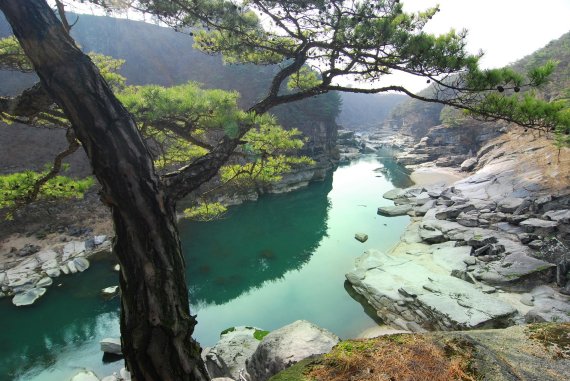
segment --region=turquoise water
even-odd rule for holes
[[[238,325],[251,325],[270,330],[300,319],[307,319],[347,339],[376,324],[359,303],[352,299],[345,289],[344,274],[351,269],[354,259],[367,248],[387,249],[394,245],[408,222],[408,217],[386,218],[376,214],[377,206],[390,204],[380,196],[392,187],[409,185],[405,174],[388,159],[366,157],[360,160],[339,168],[325,181],[288,194],[262,197],[259,201],[231,208],[227,216],[219,221],[204,223],[181,221],[179,227],[188,266],[187,273],[192,312],[199,315],[195,336],[203,346],[214,345],[223,329]],[[44,297],[29,308],[15,308],[6,300],[0,300],[0,380],[66,381],[79,370],[85,368],[93,370],[101,377],[121,368],[121,362],[103,363],[98,343],[102,338],[119,335],[119,304],[117,299],[106,301],[99,296],[100,289],[117,283],[117,274],[111,270],[115,262],[110,258],[100,258],[85,274],[60,278]],[[363,244],[353,239],[356,232],[368,233],[370,239]],[[375,170],[383,164],[388,169],[384,175]]]

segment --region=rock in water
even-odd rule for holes
[[[118,293],[119,289],[119,287],[117,286],[110,286],[112,287],[107,287],[101,290],[102,295],[106,297],[110,297],[114,296]]]
[[[383,216],[387,216],[389,217],[406,215],[408,212],[412,210],[412,205],[400,205],[396,206],[387,206],[379,207],[377,213],[378,214]]]
[[[310,356],[329,352],[339,341],[338,337],[330,332],[307,321],[299,320],[291,324],[269,333],[261,342],[247,363],[247,370],[254,380],[259,381],[266,381],[272,376],[305,358]]]
[[[16,306],[24,306],[33,304],[40,297],[45,294],[46,290],[47,289],[39,287],[41,288],[33,288],[19,294],[16,294],[12,300],[13,304]]]
[[[74,376],[72,377],[70,381],[100,381],[98,377],[91,371],[89,371],[85,370],[78,373]]]
[[[104,338],[104,339],[100,341],[100,347],[103,352],[112,354],[117,355],[122,355],[121,343],[121,339],[119,338]]]
[[[356,233],[355,235],[355,239],[363,243],[367,241],[368,239],[368,235],[363,233]]]

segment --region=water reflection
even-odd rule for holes
[[[405,167],[397,163],[394,159],[394,154],[397,152],[392,149],[383,148],[378,151],[378,160],[383,166],[381,172],[384,176],[394,187],[401,188],[406,188],[414,185],[409,176],[410,172]]]
[[[288,271],[301,268],[308,261],[327,231],[327,215],[330,205],[327,195],[332,188],[332,179],[330,175],[325,181],[313,184],[307,189],[283,195],[272,195],[264,197],[254,203],[248,203],[232,209],[226,219],[207,223],[199,223],[184,221],[179,224],[183,248],[187,261],[187,278],[190,285],[189,296],[192,304],[201,306],[225,303],[252,289],[260,287],[265,281],[280,279]],[[218,232],[218,235],[212,236],[212,232]]]

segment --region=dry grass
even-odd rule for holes
[[[539,342],[552,353],[555,359],[561,359],[563,358],[570,359],[570,323],[545,323],[541,324],[534,324],[527,327],[529,338]]]
[[[453,380],[474,381],[478,379],[473,371],[469,369],[473,351],[472,346],[467,342],[454,339],[446,339],[437,343],[433,337],[413,335],[396,335],[365,341],[346,341],[339,344],[306,374],[306,379],[321,381],[356,381],[360,380],[375,381],[449,381]]]

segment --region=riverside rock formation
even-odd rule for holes
[[[370,250],[356,260],[355,268],[346,275],[354,290],[365,297],[382,319],[393,326],[413,331],[470,329],[484,327],[500,327],[527,321],[570,321],[569,242],[570,184],[569,173],[570,155],[567,148],[559,153],[548,139],[538,139],[515,131],[497,136],[486,134],[492,140],[476,142],[481,147],[470,163],[465,163],[465,156],[451,160],[459,172],[469,172],[466,177],[445,185],[433,181],[428,185],[390,191],[383,196],[393,201],[397,206],[379,208],[378,213],[384,215],[408,213],[412,218],[412,222],[402,237],[399,245],[387,254]],[[416,173],[441,173],[436,167],[449,160],[439,160],[455,150],[442,150],[438,143],[425,151],[409,150],[402,155]],[[426,160],[426,152],[439,152],[439,158],[428,153],[431,163],[418,165]],[[463,140],[454,137],[438,140],[459,143]],[[423,138],[426,145],[431,141]],[[449,130],[453,136],[457,131]]]

